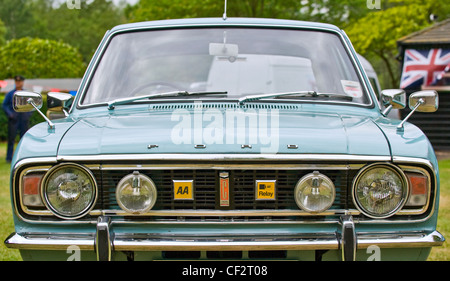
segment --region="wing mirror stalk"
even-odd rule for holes
[[[435,112],[439,107],[439,97],[437,92],[433,90],[417,91],[409,96],[409,107],[411,111],[401,122],[397,127],[397,131],[403,131],[405,122],[417,111],[420,112]],[[406,107],[405,100],[406,102],[406,93],[402,90],[385,90],[381,93],[383,104],[388,107],[381,113],[385,116],[394,108],[397,109],[402,109]]]

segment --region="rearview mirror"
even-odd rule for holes
[[[238,55],[238,45],[234,44],[216,43],[210,43],[209,46],[209,54],[215,56],[230,57],[234,57],[235,59]]]

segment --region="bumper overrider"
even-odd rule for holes
[[[343,215],[335,232],[325,233],[303,233],[295,235],[257,236],[253,235],[213,236],[205,236],[197,235],[193,237],[180,235],[168,236],[160,236],[152,234],[116,234],[111,219],[106,216],[99,217],[96,226],[96,234],[67,234],[45,233],[13,233],[5,241],[5,245],[9,248],[27,250],[66,250],[70,246],[77,246],[80,250],[95,251],[99,261],[108,261],[113,259],[114,252],[127,251],[224,251],[277,250],[340,250],[342,254],[342,260],[349,261],[355,260],[357,249],[366,249],[371,246],[376,246],[380,248],[424,248],[443,245],[445,238],[437,230],[430,233],[419,231],[415,232],[365,233],[356,233],[355,224],[351,216]]]

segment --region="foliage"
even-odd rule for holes
[[[20,38],[25,36],[29,36],[28,33],[33,24],[33,11],[31,5],[32,1],[26,0],[0,0],[0,18],[4,23],[7,29],[6,34],[6,39]]]
[[[227,1],[227,17],[253,17],[293,19],[319,21],[337,24],[347,23],[355,15],[360,15],[367,11],[365,1],[357,0],[343,0],[339,1],[319,0],[305,0],[301,1],[295,0],[240,0],[240,1]],[[128,7],[126,13],[129,20],[134,22],[139,21],[180,18],[203,17],[221,17],[224,11],[224,1],[210,0],[162,0],[158,1],[148,0],[141,0],[135,7]]]
[[[345,29],[350,38],[357,52],[369,58],[380,59],[383,65],[380,72],[380,68],[376,69],[378,73],[387,72],[389,79],[384,85],[391,88],[399,88],[400,73],[396,56],[398,55],[397,44],[397,40],[407,35],[422,29],[430,25],[430,15],[434,14],[443,19],[448,16],[449,8],[445,8],[444,0],[412,0],[408,1],[394,0],[384,1],[384,9],[380,10],[375,10],[356,20]]]
[[[34,25],[40,28],[35,28],[34,33],[30,36],[41,38],[64,41],[79,50],[85,62],[89,62],[92,56],[106,31],[119,24],[125,23],[123,12],[110,1],[105,0],[85,1],[81,1],[80,9],[71,9],[64,3],[57,8],[53,8],[50,0],[34,0],[33,5],[35,12]]]
[[[0,46],[4,45],[6,41],[5,42],[6,28],[4,24],[1,20],[0,18]]]
[[[129,7],[127,10],[127,14],[128,20],[134,22],[166,19],[200,17],[214,17],[221,16],[223,12],[223,4],[221,1],[211,0],[160,0],[156,2],[152,0],[141,0],[133,7]]]
[[[22,38],[8,41],[5,46],[0,48],[0,77],[5,78],[9,78],[19,74],[23,75],[27,78],[63,78],[80,77],[83,73],[85,69],[85,65],[82,60],[81,56],[77,50],[71,46],[61,41],[46,40],[42,39]]]
[[[16,39],[25,37],[40,38],[60,41],[61,40],[78,49],[82,55],[85,62],[89,61],[106,31],[114,26],[126,22],[122,11],[109,0],[80,1],[81,5],[80,9],[70,9],[65,1],[59,1],[60,5],[55,7],[56,0],[0,0],[0,18],[5,24],[7,30],[6,35],[6,40]]]

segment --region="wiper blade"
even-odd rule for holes
[[[239,99],[239,104],[242,105],[246,102],[249,101],[254,101],[269,98],[274,98],[286,96],[305,97],[317,97],[338,98],[347,100],[352,101],[353,99],[351,96],[335,94],[318,93],[315,91],[300,91],[296,92],[274,93],[246,96]]]
[[[239,99],[239,104],[242,105],[247,101],[254,101],[269,98],[273,98],[282,96],[295,95],[316,95],[318,94],[314,91],[300,91],[296,92],[291,92],[279,93],[275,93],[263,94],[246,96]]]
[[[124,104],[140,100],[150,99],[164,97],[190,96],[207,95],[223,95],[228,93],[226,92],[197,92],[177,91],[173,91],[171,92],[157,93],[155,94],[145,95],[137,97],[132,97],[117,99],[112,101],[108,103],[108,109],[110,110],[114,109],[116,105]]]

